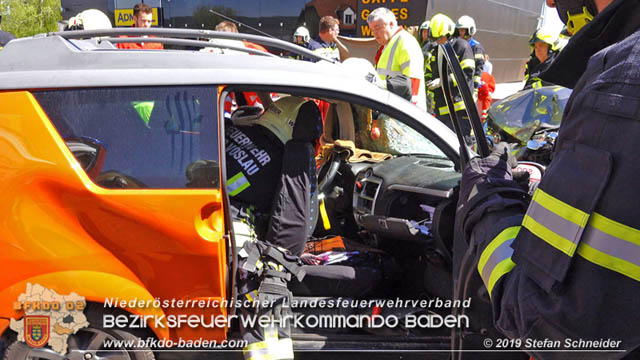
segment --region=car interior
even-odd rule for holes
[[[456,199],[454,190],[459,180],[458,159],[440,146],[437,135],[429,132],[428,127],[401,113],[393,113],[379,104],[368,103],[361,99],[339,98],[335,95],[312,94],[299,90],[287,92],[283,89],[240,89],[259,93],[261,99],[274,100],[286,96],[302,96],[314,101],[323,112],[324,129],[316,147],[316,163],[320,214],[311,237],[306,239],[304,259],[310,253],[317,263],[305,266],[306,276],[302,281],[293,280],[289,288],[301,302],[332,298],[371,299],[450,299],[452,295],[452,241]],[[250,124],[257,121],[262,104],[245,104],[241,91],[231,88],[225,92],[240,100],[226,116],[226,124]],[[244,241],[255,241],[245,223],[235,221],[236,248],[241,248]],[[398,329],[377,329],[373,335],[407,335]],[[424,310],[416,308],[381,309],[401,315]],[[372,311],[370,307],[349,310],[365,314]],[[299,308],[303,312],[320,310],[316,308]],[[416,335],[434,336],[433,330]],[[319,329],[334,334],[337,329]]]
[[[40,92],[36,96],[72,152],[93,181],[104,188],[217,188],[220,184],[217,159],[219,153],[217,117],[224,118],[225,125],[236,124],[250,125],[257,120],[264,106],[256,97],[244,97],[242,92],[256,93],[265,103],[287,96],[302,96],[317,103],[323,115],[323,131],[316,145],[317,195],[314,230],[305,243],[305,257],[315,261],[304,267],[307,275],[302,281],[293,280],[289,287],[295,298],[303,302],[331,298],[370,300],[377,299],[405,299],[409,300],[452,299],[452,245],[457,185],[460,178],[459,160],[420,119],[414,119],[403,113],[365,99],[301,89],[228,87],[221,94],[230,107],[205,101],[215,98],[216,87],[204,88],[167,87],[150,90],[131,89],[85,90],[64,101],[75,101],[74,106],[59,107],[64,91]],[[390,312],[398,316],[424,312],[422,308],[406,306],[373,310],[372,306],[347,308],[358,315],[369,314],[373,311]],[[406,336],[409,330],[396,327],[383,329],[363,329],[349,336]],[[255,235],[244,222],[233,221],[236,246],[239,250],[245,241],[256,241]],[[433,336],[447,336],[448,329],[418,329],[411,330],[416,341]],[[343,335],[344,329],[314,328],[313,334]],[[310,312],[330,310],[313,307],[301,307],[293,311]],[[150,108],[140,110],[140,103]],[[125,133],[124,128],[137,130]],[[451,310],[444,308],[443,316]],[[98,100],[107,97],[113,101]]]

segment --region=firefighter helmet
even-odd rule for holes
[[[580,30],[583,26],[592,21],[594,16],[598,13],[594,0],[564,0],[560,2],[557,0],[555,5],[559,16],[562,22],[566,24],[569,32],[573,34]]]
[[[310,34],[307,28],[303,26],[299,26],[295,31],[293,35],[293,42],[297,44],[297,40],[296,37],[301,36],[304,43],[308,43],[310,40]]]
[[[421,43],[423,40],[422,35],[422,31],[425,30],[427,31],[427,35],[426,39],[427,39],[431,36],[430,33],[430,22],[429,20],[425,20],[420,26],[418,30],[418,37]]]
[[[467,29],[468,35],[471,36],[475,35],[476,31],[476,26],[475,22],[473,18],[467,15],[464,15],[459,18],[457,22],[456,27],[458,29],[462,28]]]
[[[448,37],[453,35],[455,30],[455,24],[453,20],[444,14],[438,13],[432,17],[430,21],[431,27],[431,36],[436,39],[440,38],[444,36]]]
[[[541,42],[545,43],[549,45],[550,49],[556,48],[558,44],[558,33],[547,27],[543,26],[535,31],[529,40],[529,45],[533,48],[536,42]]]
[[[79,13],[75,16],[69,19],[68,24],[66,30],[86,30],[105,29],[109,29],[113,27],[108,17],[102,11],[95,9],[89,9],[83,11]]]

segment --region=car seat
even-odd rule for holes
[[[272,244],[285,249],[295,256],[300,256],[304,248],[304,244],[311,233],[316,217],[317,188],[314,143],[322,133],[322,118],[318,107],[313,101],[308,101],[300,107],[292,133],[292,138],[285,145],[283,155],[281,175],[275,193],[270,220],[265,240]]]
[[[315,103],[308,101],[300,109],[293,129],[292,138],[285,145],[281,176],[275,194],[271,217],[265,240],[273,245],[286,249],[295,256],[301,256],[307,240],[311,234],[317,217],[317,193],[315,154],[314,143],[322,135],[322,122],[319,109]],[[317,265],[305,265],[306,276],[301,282],[293,280],[290,287],[295,296],[361,296],[373,292],[383,280],[385,273],[381,269],[367,266]]]

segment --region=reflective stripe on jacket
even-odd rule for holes
[[[462,69],[465,76],[465,80],[470,89],[473,90],[473,76],[475,69],[475,62],[472,49],[468,42],[466,40],[459,38],[452,38],[450,41],[458,58]],[[436,89],[434,92],[435,110],[437,115],[447,115],[449,112],[443,93],[442,89]],[[450,79],[452,79],[453,86],[454,106],[457,111],[464,109],[462,98],[457,88],[458,84],[453,79],[452,75],[450,73]],[[432,72],[431,78],[435,79],[439,78],[439,71],[437,67],[437,56],[433,56],[431,59],[431,64],[429,67]]]
[[[381,79],[386,80],[390,77],[401,75],[409,77],[412,81],[412,93],[411,102],[415,104],[420,108],[426,111],[426,97],[424,79],[424,60],[421,48],[416,39],[406,31],[400,30],[394,35],[384,47],[377,62],[376,69]]]
[[[475,232],[491,227],[494,236],[472,240],[481,244],[478,249],[479,259],[477,269],[491,297],[496,325],[509,337],[547,337],[552,340],[609,338],[620,342],[618,349],[632,349],[640,345],[639,325],[634,317],[640,310],[640,180],[637,174],[640,164],[637,154],[638,136],[640,132],[640,77],[638,73],[640,54],[640,30],[592,56],[567,105],[554,152],[554,160],[548,168],[519,226],[509,225],[502,229],[488,218],[475,226]],[[611,14],[623,16],[640,12],[639,3],[621,2],[612,6],[633,8]],[[620,358],[622,354],[603,354],[600,358]],[[593,21],[621,23],[603,17]],[[594,36],[587,32],[576,36]],[[545,354],[539,358],[550,357],[554,354]],[[504,217],[496,213],[488,216]]]
[[[307,44],[308,49],[312,51],[318,55],[323,56],[323,57],[340,61],[340,56],[339,51],[335,43],[327,43],[318,37],[310,41],[308,45]],[[315,59],[311,61],[316,61]]]

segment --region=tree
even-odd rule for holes
[[[2,15],[2,30],[12,33],[17,37],[23,37],[58,30],[57,22],[62,19],[61,10],[61,0],[0,0],[0,12]]]

